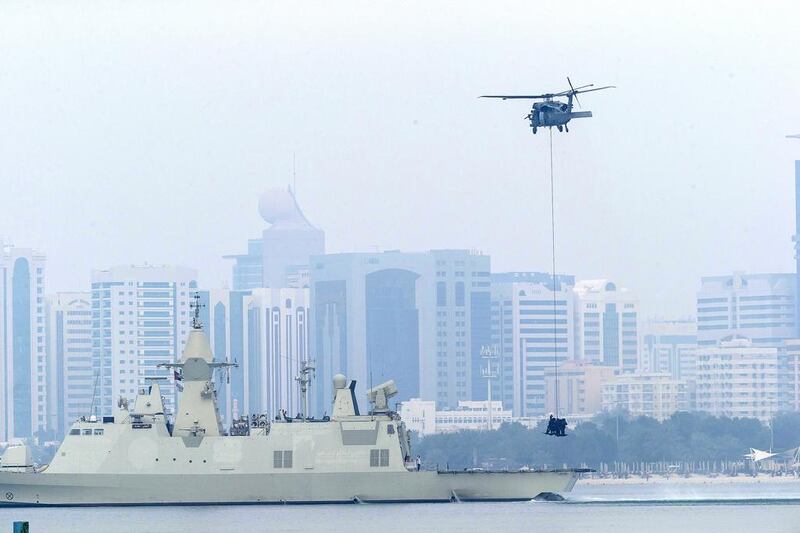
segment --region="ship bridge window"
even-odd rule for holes
[[[370,449],[370,467],[389,467],[389,449]]]
[[[80,435],[80,430],[78,429],[71,429],[69,434],[72,435]]]
[[[293,456],[293,452],[290,450],[275,450],[274,455],[273,468],[292,468]]]
[[[90,429],[83,429],[82,432],[83,435],[90,435],[92,434],[92,430]]]
[[[94,429],[94,435],[103,435],[104,433],[104,429]]]

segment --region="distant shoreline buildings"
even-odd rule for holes
[[[324,231],[308,222],[291,190],[273,189],[259,197],[259,212],[268,225],[259,238],[247,240],[247,253],[224,256],[232,261],[232,288],[199,287],[195,269],[171,266],[120,266],[92,272],[91,285],[76,291],[45,295],[45,254],[0,242],[0,354],[2,358],[0,440],[60,435],[74,417],[111,414],[119,398],[132,398],[137,390],[159,379],[168,409],[172,410],[181,389],[174,373],[159,365],[179,358],[190,325],[190,300],[199,293],[200,315],[217,359],[237,364],[215,383],[223,422],[252,413],[298,413],[302,408],[296,379],[302,365],[315,367],[310,413],[321,417],[329,410],[331,377],[340,371],[358,382],[360,395],[370,386],[394,378],[400,391],[395,405],[420,424],[422,433],[489,427],[489,412],[493,421],[522,420],[529,424],[552,412],[579,421],[603,411],[664,419],[681,410],[700,410],[721,416],[746,416],[766,421],[782,410],[800,411],[800,252],[795,273],[702,276],[696,298],[696,320],[642,320],[636,292],[611,279],[576,280],[572,275],[531,272],[492,272],[490,256],[463,249],[337,253],[326,252]],[[800,160],[795,167],[800,206]],[[800,235],[800,207],[796,230]]]

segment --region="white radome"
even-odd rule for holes
[[[266,222],[273,224],[279,221],[288,221],[295,220],[300,216],[294,199],[292,195],[288,190],[277,188],[265,190],[259,198],[259,213]]]
[[[334,389],[338,390],[340,389],[344,389],[346,386],[346,378],[343,374],[339,373],[333,377],[333,379]]]

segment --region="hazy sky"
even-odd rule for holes
[[[619,89],[584,95],[582,102],[596,117],[573,121],[569,135],[555,133],[558,270],[582,277],[609,277],[639,292],[646,314],[691,315],[700,276],[742,271],[791,271],[794,210],[793,159],[800,159],[800,143],[783,137],[800,131],[800,6],[795,2],[637,2],[608,4],[575,2],[88,2],[68,2],[0,3],[0,234],[20,246],[33,246],[48,253],[48,291],[88,288],[90,269],[130,263],[181,264],[198,268],[205,287],[230,284],[230,264],[220,256],[239,252],[266,226],[257,213],[257,196],[265,189],[290,183],[295,152],[299,200],[308,218],[326,231],[329,252],[384,249],[474,248],[491,254],[493,271],[550,269],[548,134],[533,136],[523,119],[530,103],[478,100],[480,94],[564,90],[568,74],[576,84],[616,84]]]

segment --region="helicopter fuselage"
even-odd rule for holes
[[[554,100],[539,102],[534,103],[528,116],[534,134],[539,127],[557,127],[561,132],[572,118],[584,118],[593,116],[590,111],[572,112],[572,102],[567,103]]]

